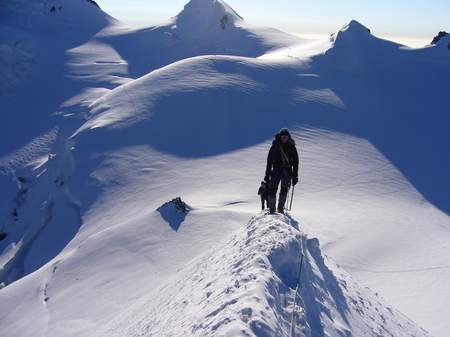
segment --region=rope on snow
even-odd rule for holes
[[[290,337],[294,337],[295,328],[294,321],[296,313],[297,305],[297,300],[298,292],[301,286],[300,280],[303,263],[304,256],[302,246],[303,248],[302,242],[300,246],[301,247],[300,254],[300,261],[299,266],[295,291],[294,298],[292,313],[290,325]]]

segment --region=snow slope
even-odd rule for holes
[[[86,0],[37,1],[21,0],[19,1],[2,1],[0,9],[0,102],[2,117],[0,128],[2,139],[0,150],[0,184],[2,191],[6,197],[1,200],[0,207],[2,226],[8,221],[10,209],[14,207],[13,197],[19,188],[14,179],[19,176],[28,174],[28,165],[34,166],[49,154],[60,138],[65,138],[66,127],[73,128],[70,120],[60,120],[57,113],[64,101],[79,94],[85,85],[71,80],[68,76],[65,64],[67,60],[67,50],[84,43],[99,31],[117,21]]]
[[[402,96],[386,105],[376,101],[382,93],[365,90],[357,75],[338,90],[333,88],[336,80],[324,71],[330,59],[314,60],[318,65],[302,60],[282,59],[267,61],[232,57],[203,57],[179,62],[159,70],[115,90],[91,105],[92,116],[76,134],[80,139],[76,157],[87,155],[93,147],[104,153],[116,148],[119,134],[121,145],[126,138],[128,147],[147,143],[161,152],[187,158],[207,158],[218,162],[218,156],[250,147],[241,158],[222,162],[211,172],[221,172],[221,177],[211,177],[208,185],[214,193],[209,199],[231,194],[238,200],[253,200],[254,187],[263,173],[267,145],[260,147],[276,128],[286,125],[310,125],[297,131],[302,156],[302,183],[298,190],[298,205],[294,211],[308,231],[320,235],[327,252],[372,288],[380,292],[403,311],[437,334],[445,332],[446,324],[435,312],[448,312],[449,291],[446,280],[449,276],[447,249],[449,245],[449,216],[428,203],[414,185],[422,181],[408,180],[400,169],[410,169],[409,163],[396,168],[397,163],[413,160],[412,169],[434,172],[434,179],[447,179],[446,173],[435,166],[446,165],[446,160],[437,154],[447,153],[446,126],[438,116],[444,112],[440,86],[444,79],[435,73],[437,80],[428,82],[429,90],[424,92],[434,103],[436,110],[430,109],[426,121],[410,119],[406,126],[402,117],[392,118],[393,108],[408,104]],[[417,151],[427,143],[432,143],[436,150],[435,156]],[[410,136],[419,127],[423,131],[443,129],[442,133]],[[410,64],[398,72],[397,88],[405,79],[404,75]],[[205,178],[200,165],[199,170],[186,176],[196,181],[196,177]],[[407,146],[401,147],[403,140],[398,138],[399,129],[408,142]],[[392,134],[389,129],[395,126],[398,133]],[[357,93],[356,103],[349,90]],[[414,146],[413,157],[409,153],[409,146]],[[389,66],[385,71],[390,73],[395,70]],[[385,126],[387,117],[393,125]],[[434,194],[441,189],[433,185]],[[441,191],[448,193],[445,183]],[[421,173],[422,180],[429,175]]]
[[[296,229],[297,223],[289,217],[257,215],[244,226],[238,224],[248,213],[214,208],[209,210],[193,209],[177,230],[169,227],[156,211],[147,211],[127,220],[119,219],[113,227],[89,233],[88,227],[99,226],[99,222],[88,224],[56,260],[33,274],[16,282],[2,290],[2,303],[13,310],[2,311],[2,336],[28,335],[65,336],[207,336],[289,336],[296,285],[300,285],[294,319],[295,336],[315,336],[347,334],[361,336],[428,336],[428,334],[395,310],[384,304],[383,300],[366,288],[360,286],[347,274],[322,255],[316,239],[309,240]],[[300,252],[305,255],[301,273],[298,279]],[[100,226],[112,225],[111,219],[103,219]]]
[[[98,45],[112,47],[121,58],[121,63],[126,63],[129,77],[137,78],[146,74],[151,71],[180,60],[199,55],[219,54],[258,57],[270,50],[308,41],[272,28],[266,28],[254,27],[248,24],[230,7],[222,1],[216,0],[194,0],[189,2],[179,14],[165,23],[158,26],[135,30],[122,26],[114,26],[99,33],[88,43],[72,50],[76,57],[76,64],[81,65],[74,72],[74,76],[80,72],[84,74],[87,66],[91,64],[85,58],[90,56],[93,50],[98,53]],[[93,76],[89,67],[88,72]]]
[[[48,27],[36,33],[42,46],[34,45],[30,52],[39,64],[0,100],[7,109],[0,160],[2,171],[2,230],[9,235],[0,242],[1,280],[10,285],[0,291],[1,336],[88,336],[105,334],[158,335],[154,329],[166,329],[174,335],[197,324],[197,336],[212,329],[219,336],[235,325],[260,337],[278,328],[286,331],[287,311],[249,301],[255,294],[274,306],[281,298],[292,299],[292,274],[278,277],[284,261],[268,259],[277,241],[293,244],[300,235],[288,226],[289,218],[261,219],[242,227],[259,207],[255,192],[264,171],[264,160],[274,132],[282,126],[290,126],[301,151],[301,182],[297,189],[292,217],[300,220],[302,230],[320,238],[326,253],[352,274],[352,278],[327,259],[323,270],[315,240],[307,244],[306,285],[300,297],[306,317],[297,320],[306,335],[343,333],[358,335],[427,335],[421,330],[351,279],[358,279],[435,336],[446,336],[450,294],[448,256],[450,221],[448,215],[449,132],[445,98],[450,71],[445,41],[422,49],[411,49],[371,36],[365,27],[353,21],[327,40],[307,42],[273,30],[251,28],[223,1],[191,1],[170,23],[145,30],[131,31],[92,6],[99,17],[79,33],[56,21],[58,34],[49,38]],[[162,204],[179,195],[193,208],[185,218],[174,222],[158,210]],[[253,265],[264,277],[236,290],[233,260]],[[21,21],[11,15],[8,45],[22,32],[29,42],[35,33],[21,27]],[[235,247],[244,247],[245,236],[264,261],[240,254]],[[198,288],[211,278],[211,300]],[[174,297],[174,287],[186,279],[184,291]],[[194,306],[180,306],[188,292]],[[221,311],[214,310],[231,301],[235,292],[240,296]],[[296,263],[298,248],[285,257]],[[204,265],[209,259],[224,265]],[[213,295],[229,287],[230,294]],[[181,321],[169,318],[182,312]],[[212,56],[203,54],[236,54],[232,56]],[[197,284],[203,270],[206,279]],[[158,311],[157,303],[168,306]],[[266,281],[276,287],[262,287]]]
[[[417,328],[399,313],[394,311],[368,290],[357,285],[348,274],[340,270],[321,254],[317,239],[308,239],[299,232],[295,221],[285,216],[269,216],[261,214],[251,219],[247,225],[239,229],[225,242],[195,259],[180,270],[175,278],[139,301],[124,313],[101,336],[146,336],[290,336],[292,322],[294,327],[293,336],[336,336],[340,335],[371,336],[389,335],[398,336],[425,336],[426,332]],[[300,291],[296,294],[294,289],[298,284]]]

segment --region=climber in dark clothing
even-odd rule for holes
[[[269,152],[267,160],[266,172],[264,180],[268,183],[268,206],[271,214],[275,212],[276,202],[276,194],[281,181],[281,187],[277,209],[279,213],[284,213],[284,207],[291,184],[296,185],[298,181],[298,170],[299,162],[298,153],[295,145],[295,141],[292,139],[288,129],[281,129],[279,133],[276,135]]]

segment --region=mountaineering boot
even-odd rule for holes
[[[277,209],[279,213],[284,213],[284,208],[287,197],[287,192],[285,193],[280,193],[279,198],[278,205]]]
[[[267,203],[269,210],[270,214],[274,214],[275,212],[276,196],[274,195],[269,195],[268,198]]]

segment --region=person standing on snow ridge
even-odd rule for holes
[[[291,185],[291,180],[294,187],[298,181],[298,171],[299,161],[298,154],[294,140],[292,139],[288,129],[282,128],[276,136],[269,151],[267,162],[266,171],[264,180],[267,182],[268,188],[268,206],[271,214],[275,213],[276,201],[276,194],[281,181],[281,187],[279,197],[278,205],[277,209],[279,213],[284,213],[284,207],[289,189]]]

